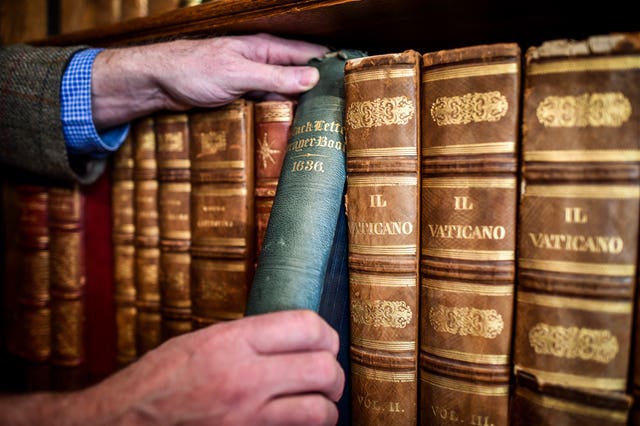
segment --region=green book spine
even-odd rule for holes
[[[320,73],[320,82],[312,89],[300,96],[271,213],[248,301],[246,314],[250,315],[289,309],[305,309],[319,310],[325,276],[340,210],[346,177],[344,127],[344,65],[348,59],[365,56],[364,52],[352,50],[340,50],[310,61],[309,65],[316,67]]]

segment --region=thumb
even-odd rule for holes
[[[257,91],[272,92],[282,94],[297,94],[308,90],[314,87],[317,83],[319,79],[319,73],[316,68],[308,66],[286,66],[262,64],[253,68],[250,78],[246,79],[247,87],[242,88],[244,92]]]

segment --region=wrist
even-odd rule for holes
[[[96,128],[100,130],[130,122],[134,119],[164,108],[167,104],[167,97],[156,81],[153,60],[149,56],[153,54],[152,49],[143,50],[135,47],[116,49],[106,49],[99,53],[95,59],[92,78],[92,109]]]

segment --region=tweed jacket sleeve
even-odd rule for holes
[[[89,184],[96,180],[105,169],[107,159],[99,159],[68,155],[63,133],[60,112],[60,89],[62,76],[72,54],[87,46],[61,47],[35,47],[19,44],[0,48],[0,169],[17,168],[32,174],[63,181],[74,181],[84,184]]]

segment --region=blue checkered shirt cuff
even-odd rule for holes
[[[95,157],[104,157],[109,153],[117,150],[128,134],[130,125],[126,124],[98,132],[94,124],[91,103],[91,73],[95,57],[103,49],[95,48],[89,48],[81,51],[72,56],[63,76],[61,86],[61,112],[63,131],[69,154],[83,154]]]

